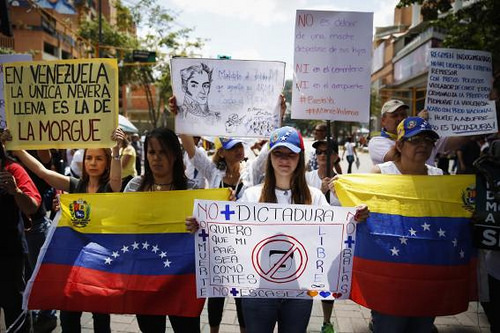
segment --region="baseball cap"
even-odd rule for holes
[[[270,138],[269,143],[270,151],[276,148],[281,146],[285,147],[289,149],[295,153],[300,153],[304,148],[303,139],[299,132],[294,128],[289,126],[285,126],[277,129],[272,132]]]
[[[434,131],[430,125],[425,119],[418,117],[408,117],[399,123],[397,128],[398,140],[405,138],[409,138],[417,135],[421,133],[425,133],[435,139],[439,139],[439,135]]]
[[[393,99],[395,100],[390,100],[383,104],[381,111],[382,116],[385,113],[391,113],[395,112],[398,108],[403,107],[409,108],[410,107],[400,100],[397,100]]]
[[[233,138],[225,138],[219,137],[221,138],[216,138],[215,143],[216,149],[221,148],[221,147],[226,150],[228,150],[232,148],[236,145],[243,142],[242,140]]]
[[[333,140],[331,141],[329,146],[330,150],[338,154],[338,143],[335,141]],[[324,140],[317,140],[319,141],[315,141],[312,145],[313,148],[317,149],[319,145],[323,144],[328,145],[328,141]]]

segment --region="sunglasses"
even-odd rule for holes
[[[317,156],[324,155],[322,154],[326,155],[328,154],[327,150],[323,150],[317,149],[316,150],[315,152]]]
[[[408,138],[404,141],[406,141],[413,144],[419,144],[423,143],[435,145],[436,139],[426,136],[415,136],[413,137]]]

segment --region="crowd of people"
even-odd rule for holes
[[[4,141],[9,139],[8,131],[3,132],[0,153],[0,204],[2,215],[0,238],[0,265],[5,268],[0,281],[0,306],[4,309],[6,327],[19,325],[20,332],[29,330],[30,321],[22,319],[21,303],[25,284],[25,272],[31,272],[36,262],[37,255],[50,227],[51,211],[58,210],[57,193],[80,193],[169,191],[206,188],[230,188],[233,192],[232,199],[244,202],[264,202],[286,204],[303,204],[320,206],[341,205],[334,192],[335,177],[343,172],[339,162],[346,156],[349,174],[357,157],[356,148],[349,137],[340,156],[337,142],[326,139],[326,126],[321,123],[314,128],[313,154],[307,158],[303,138],[297,129],[287,126],[276,129],[265,144],[260,142],[258,156],[246,164],[244,142],[236,138],[218,138],[215,143],[216,150],[211,159],[198,143],[200,138],[187,135],[178,136],[171,130],[159,127],[147,133],[143,145],[137,135],[128,136],[119,128],[111,134],[116,144],[112,149],[85,149],[74,151],[65,176],[60,162],[64,155],[56,151],[5,151]],[[413,175],[440,175],[447,172],[435,167],[435,155],[455,151],[459,161],[457,173],[474,173],[473,161],[481,154],[481,138],[440,138],[427,122],[425,111],[417,117],[408,117],[408,106],[396,99],[383,104],[381,117],[382,127],[381,136],[372,138],[368,144],[374,173]],[[277,323],[279,332],[306,332],[312,307],[312,300],[272,298],[236,298],[236,307],[241,332],[272,332]],[[397,317],[373,311],[373,332],[432,332],[434,317]],[[492,332],[498,332],[500,268],[497,252],[489,256],[488,267],[491,299],[485,306],[492,310],[488,314]],[[166,332],[166,316],[136,315],[141,332]],[[219,332],[225,298],[208,298],[208,315],[211,332]],[[168,316],[175,332],[200,332],[200,318]],[[50,332],[55,326],[55,310],[38,311],[33,321],[36,332]],[[74,333],[81,331],[80,312],[61,311],[59,315],[63,332]],[[331,317],[334,301],[325,301],[322,305],[324,317],[321,332],[334,332]],[[103,313],[93,313],[95,332],[110,332],[110,315]],[[361,223],[369,216],[369,207],[363,205],[356,208],[356,220]],[[186,217],[186,231],[194,232],[199,228],[195,217]],[[176,112],[175,99],[171,99],[170,106]]]

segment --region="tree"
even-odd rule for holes
[[[168,59],[175,56],[196,56],[195,52],[203,47],[204,41],[198,38],[191,39],[190,35],[193,30],[189,28],[175,29],[177,15],[157,4],[157,0],[142,0],[131,7],[126,7],[118,0],[116,4],[118,21],[116,25],[112,26],[103,19],[102,26],[103,57],[115,57],[126,63],[131,61],[132,50],[145,50],[156,52],[157,57],[156,64],[144,64],[137,66],[121,66],[119,72],[120,84],[136,84],[142,87],[145,91],[148,104],[150,124],[153,128],[157,126],[160,118],[164,111],[164,106],[168,97],[172,92]],[[82,22],[79,33],[82,37],[92,40],[98,40],[98,22]],[[142,38],[138,38],[135,33],[136,26],[146,32]],[[157,101],[152,91],[152,85],[156,86],[158,93]]]
[[[421,12],[425,20],[429,20],[434,25],[445,29],[447,34],[443,42],[444,47],[461,49],[480,50],[491,52],[492,56],[494,83],[493,84],[497,91],[500,91],[500,20],[497,15],[500,11],[500,1],[496,0],[479,0],[452,13],[450,10],[452,7],[451,0],[400,0],[398,7],[410,6],[415,3],[422,4]]]

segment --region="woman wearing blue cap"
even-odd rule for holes
[[[397,141],[391,152],[395,160],[375,165],[372,170],[373,173],[410,175],[443,175],[442,169],[425,164],[431,154],[436,141],[439,139],[439,135],[433,130],[427,121],[419,117],[408,117],[399,123],[397,130]],[[428,332],[433,332],[433,324],[435,317],[397,316],[381,313],[372,309],[373,327],[373,333]]]

